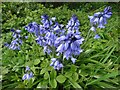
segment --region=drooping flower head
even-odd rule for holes
[[[12,34],[13,38],[20,38],[21,37],[20,32],[21,34],[21,30],[17,30],[11,29],[11,32],[13,32],[13,36]]]
[[[90,20],[90,22],[93,28],[94,27],[98,26],[96,27],[100,28],[105,28],[105,26],[103,25],[107,24],[107,19],[111,17],[112,13],[111,11],[111,7],[109,6],[105,8],[103,12],[98,12],[96,13],[92,16],[88,16]],[[90,29],[92,30],[94,28]],[[93,30],[93,31],[94,31],[95,30]]]
[[[29,23],[27,27],[26,25],[25,28],[28,32],[36,34],[34,35],[38,37],[40,32],[39,27],[39,25],[35,22],[31,22],[33,23]]]
[[[54,58],[51,59],[52,61],[50,65],[51,66],[55,67],[54,68],[54,69],[59,70],[63,67],[63,64],[58,60],[60,59]]]
[[[70,20],[69,20],[67,25],[66,26],[67,29],[71,31],[76,30],[74,31],[78,32],[80,24],[80,23],[76,15],[73,15]]]
[[[74,64],[76,59],[75,60],[74,56],[78,55],[83,51],[80,47],[80,46],[84,40],[80,35],[79,29],[79,25],[80,25],[79,21],[76,15],[73,15],[70,20],[69,20],[67,25],[66,26],[67,29],[66,34],[63,35],[59,37],[55,40],[55,45],[57,49],[56,48],[56,52],[58,52],[58,54],[63,54],[63,57],[67,59],[67,60],[70,59],[71,59]]]
[[[23,75],[22,80],[28,80],[33,77],[33,74],[28,66],[26,66],[26,70],[24,71],[27,72]]]
[[[59,53],[63,53],[65,59],[66,57],[67,61],[69,58],[73,58],[73,56],[78,55],[82,52],[82,48],[81,50],[80,46],[84,40],[80,35],[79,33],[69,32],[66,36],[62,36],[58,38],[57,38],[55,42],[56,46],[58,46],[56,51]]]
[[[10,49],[15,50],[20,50],[20,46],[22,45],[21,34],[20,36],[21,30],[17,30],[11,29],[12,34],[13,33],[12,37],[13,35],[13,39],[10,44],[6,43],[4,45]]]
[[[65,31],[64,28],[63,30],[64,25],[60,24],[57,22],[55,22],[55,25],[53,27],[54,32],[56,36],[59,36],[64,35]]]
[[[47,29],[51,27],[50,26],[53,24],[52,20],[50,20],[48,15],[45,14],[41,16],[42,20],[41,21],[43,25],[43,27]]]
[[[94,37],[94,39],[99,39],[100,37],[97,33]]]

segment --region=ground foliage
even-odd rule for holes
[[[0,42],[2,41],[2,77],[1,75],[2,81],[2,89],[11,88],[58,88],[66,88],[66,90],[70,88],[81,88],[84,90],[100,90],[103,88],[119,88],[119,86],[118,61],[120,60],[119,51],[118,34],[118,30],[120,27],[118,25],[118,18],[119,20],[118,13],[118,4],[116,3],[107,3],[109,2],[103,3],[69,3],[71,2],[65,3],[36,3],[38,2],[31,3],[9,2],[6,2],[2,3],[2,38]],[[41,47],[36,43],[34,39],[35,37],[24,29],[24,26],[31,22],[36,21],[39,25],[41,20],[40,16],[46,13],[48,15],[51,17],[56,17],[58,22],[63,24],[67,24],[68,21],[73,14],[76,14],[81,23],[80,27],[80,31],[83,37],[86,37],[90,28],[90,23],[88,17],[88,15],[92,15],[96,12],[101,11],[107,6],[111,6],[113,14],[111,18],[109,19],[105,29],[97,29],[97,33],[102,37],[100,39],[96,40],[91,37],[94,37],[94,34],[91,30],[91,34],[88,40],[81,46],[84,50],[78,57],[75,64],[73,64],[69,61],[65,61],[66,65],[63,72],[54,70],[50,65],[51,61],[50,62],[50,57],[43,52],[42,47]],[[10,42],[12,38],[11,39],[12,34],[10,31],[11,28],[18,29],[22,30],[22,36],[28,36],[28,39],[23,39],[23,43],[20,51],[14,51],[9,49],[4,46],[4,42]],[[22,80],[22,76],[23,76],[25,72],[24,71],[26,66],[29,66],[34,74],[33,78],[29,80]]]

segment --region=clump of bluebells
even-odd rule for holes
[[[22,80],[28,80],[33,77],[33,74],[28,66],[26,66],[26,70],[24,71],[27,72],[23,75]]]
[[[90,30],[91,30],[95,32],[96,32],[96,29],[99,28],[105,28],[105,26],[107,23],[107,19],[109,19],[110,18],[112,14],[111,7],[109,6],[105,8],[103,12],[98,12],[96,13],[92,16],[88,16],[90,20],[91,26]],[[94,38],[96,39],[100,38],[100,37],[97,33]]]
[[[13,34],[12,35],[13,39],[10,44],[6,43],[5,42],[5,46],[9,48],[9,49],[16,50],[20,50],[20,45],[22,45],[22,41],[20,33],[21,33],[21,30],[17,30],[11,29],[11,31]]]
[[[83,43],[84,39],[85,38],[81,37],[79,30],[80,23],[76,15],[73,15],[69,21],[68,22],[66,26],[63,25],[58,23],[56,20],[56,18],[54,17],[50,19],[47,14],[41,16],[42,20],[41,21],[42,25],[41,23],[40,25],[35,22],[33,22],[29,24],[27,25],[29,26],[25,26],[25,28],[28,32],[33,33],[35,34],[36,38],[36,42],[41,46],[44,48],[44,52],[45,52],[50,55],[52,54],[52,63],[49,65],[54,67],[54,69],[60,70],[63,66],[63,61],[64,59],[69,60],[71,60],[74,64],[76,60],[75,56],[80,54],[83,50],[80,47],[81,44]]]
[[[50,65],[51,66],[55,67],[53,68],[59,70],[63,67],[63,64],[58,60],[60,59],[52,58],[51,61],[52,61]]]
[[[71,19],[68,21],[67,25],[60,24],[56,21],[56,17],[49,18],[49,16],[45,14],[41,16],[41,24],[37,24],[36,22],[29,23],[28,25],[24,27],[29,33],[34,34],[36,38],[35,41],[42,47],[43,47],[44,52],[51,56],[51,62],[50,66],[52,66],[55,68],[53,69],[59,70],[64,67],[64,60],[71,60],[73,64],[75,63],[77,59],[76,57],[78,54],[79,56],[82,51],[83,53],[83,49],[81,49],[80,45],[83,44],[84,39],[81,35],[81,32],[79,31],[80,27],[80,23],[76,15],[72,15]],[[90,30],[94,31],[96,34],[96,29],[99,28],[105,28],[105,24],[107,24],[107,19],[111,17],[112,13],[111,11],[111,7],[109,6],[105,8],[103,12],[98,12],[96,13],[92,16],[88,16],[90,20],[91,26]],[[11,49],[16,50],[14,49],[19,49],[18,45],[18,43],[21,44],[20,37],[20,30],[12,30],[13,34],[13,36],[15,39],[15,41],[12,41],[10,45],[7,44],[5,45]],[[24,80],[33,77],[33,76],[32,72],[25,74],[22,79]],[[94,37],[94,39],[99,39],[100,37],[97,33]],[[28,71],[30,70],[29,67],[26,67],[26,71]],[[16,46],[17,44],[18,46]]]

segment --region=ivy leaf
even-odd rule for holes
[[[60,83],[64,83],[66,79],[66,77],[62,75],[58,75],[60,76],[57,76],[56,80]]]

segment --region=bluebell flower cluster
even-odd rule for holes
[[[100,28],[105,28],[105,26],[103,25],[107,24],[107,19],[111,17],[112,13],[111,11],[111,7],[109,6],[105,8],[103,12],[98,12],[96,13],[92,16],[88,16],[90,20],[91,25],[93,26],[98,25],[97,27]]]
[[[23,75],[22,80],[28,80],[33,77],[33,74],[28,66],[26,66],[26,70],[24,71],[27,72]]]
[[[71,60],[74,64],[76,60],[76,58],[74,58],[75,56],[80,54],[83,50],[80,47],[80,46],[84,40],[80,35],[79,29],[80,23],[76,15],[73,15],[69,21],[68,22],[66,26],[65,26],[62,24],[60,24],[57,22],[55,17],[49,18],[47,14],[41,16],[42,20],[41,21],[42,25],[41,23],[40,25],[34,22],[29,24],[29,25],[25,27],[26,30],[31,33],[34,33],[36,37],[36,42],[45,49],[43,49],[47,54],[56,53],[57,53],[56,56],[61,55],[63,55],[63,59],[71,59]],[[53,58],[57,61],[52,60],[51,66],[55,67],[53,68],[59,70],[63,67],[63,65],[62,63],[60,63],[59,59],[55,58],[57,59]]]
[[[76,15],[72,15],[71,19],[69,20],[67,26],[66,24],[66,28],[69,30],[67,31],[73,31],[77,33],[79,33],[79,29],[80,23]]]
[[[35,39],[38,44],[44,48],[45,49],[43,49],[45,53],[49,54],[53,51],[51,50],[52,48],[53,46],[54,48],[54,42],[57,37],[63,34],[64,34],[65,29],[64,31],[63,26],[63,25],[58,23],[57,21],[56,23],[56,19],[57,18],[53,17],[51,19],[48,17],[49,16],[45,14],[41,16],[42,20],[41,21],[42,24],[38,24],[35,22],[33,22],[29,24],[26,26],[25,27],[26,30],[31,33],[34,33],[36,37],[36,39]]]
[[[17,30],[11,29],[11,32],[13,32],[12,37],[13,35],[13,39],[10,44],[6,43],[4,45],[10,49],[15,50],[20,50],[20,46],[22,45],[22,41],[20,33],[21,33],[21,30]]]
[[[97,33],[94,37],[94,39],[99,39],[100,37]]]
[[[39,26],[36,22],[32,22],[31,24],[30,22],[28,26],[25,26],[25,28],[28,32],[33,33],[36,35],[34,36],[39,36]]]
[[[80,46],[84,40],[80,35],[79,33],[75,33],[71,31],[72,32],[67,33],[67,35],[66,36],[62,36],[56,39],[55,44],[58,46],[56,51],[61,54],[63,54],[63,57],[67,59],[67,61],[70,57],[72,61],[74,63],[75,63],[75,59],[72,57],[78,55],[83,51],[80,47]]]
[[[83,43],[84,39],[80,36],[79,27],[80,24],[78,19],[76,15],[73,15],[70,20],[69,19],[67,26],[66,24],[67,32],[67,33],[59,37],[55,40],[55,46],[57,47],[56,51],[58,52],[58,55],[63,54],[63,58],[64,58],[68,59],[66,60],[71,59],[72,62],[75,63],[76,58],[73,57],[77,55],[78,55],[83,51],[80,47],[81,44]]]
[[[91,26],[93,26],[89,29],[95,32],[96,30],[96,28],[105,28],[105,24],[107,24],[107,19],[109,19],[110,18],[112,14],[111,7],[109,6],[105,8],[103,12],[98,12],[96,13],[92,16],[88,16],[90,20]]]
[[[60,61],[58,59],[54,58],[51,59],[52,63],[49,65],[52,66],[54,67],[54,69],[60,70],[63,66],[62,62],[61,64]]]

